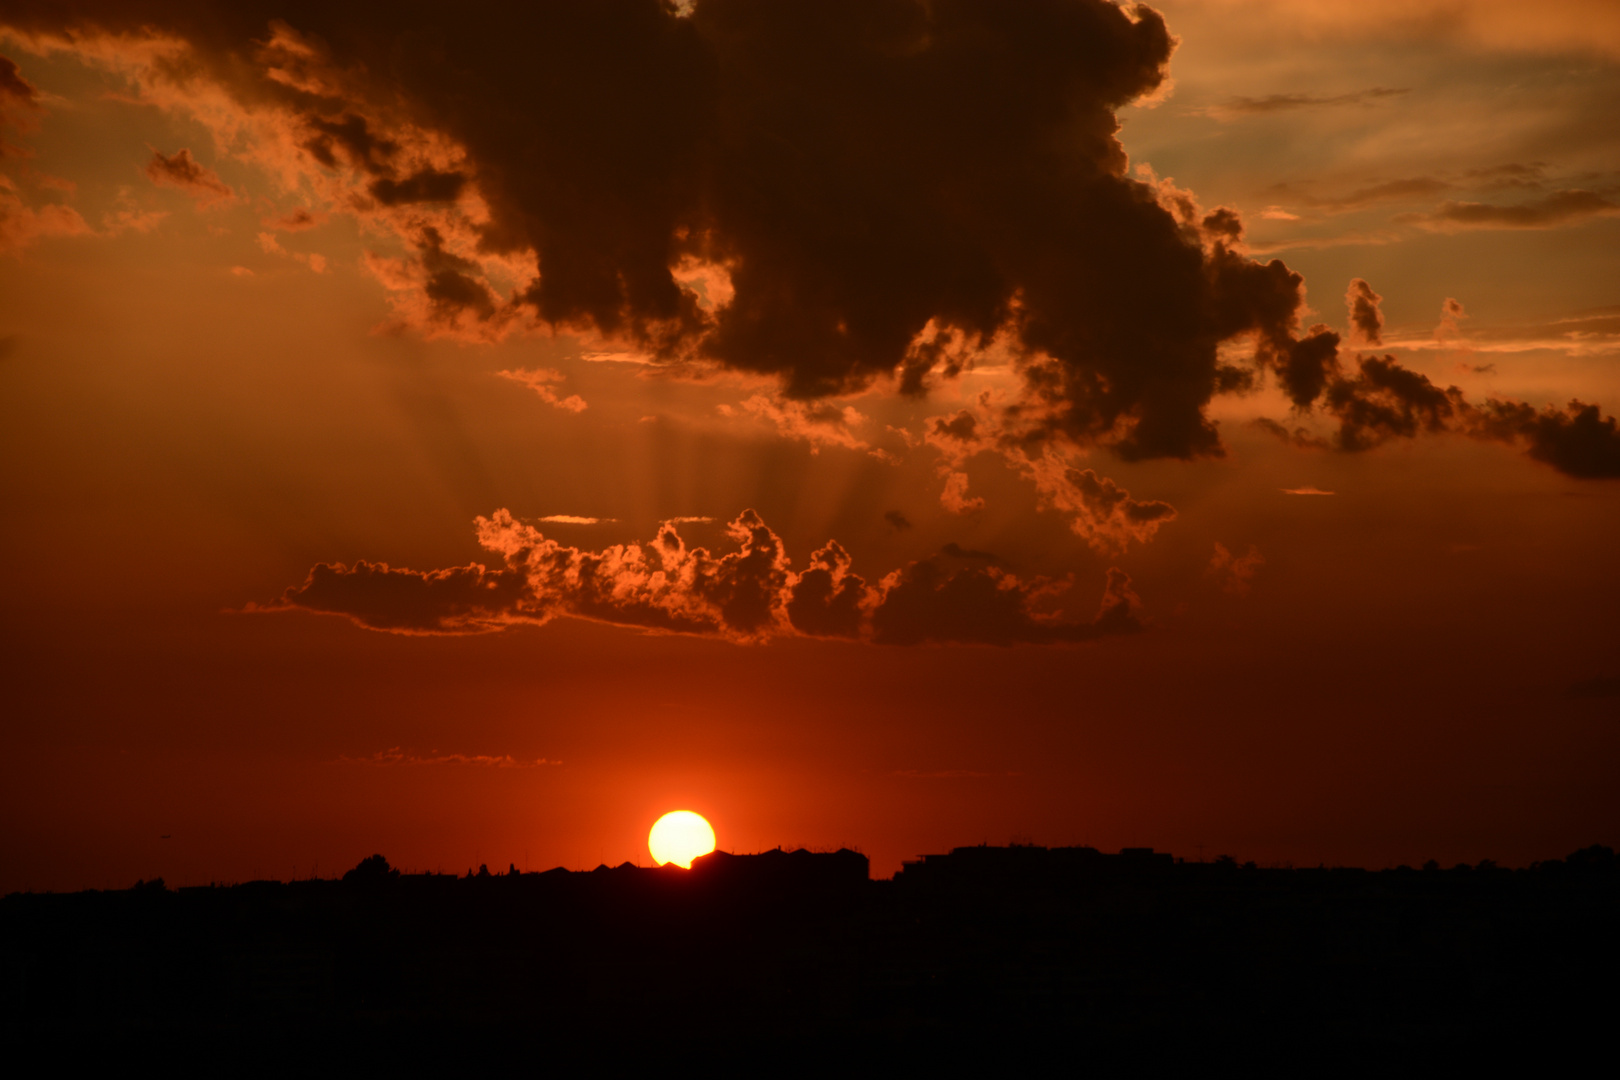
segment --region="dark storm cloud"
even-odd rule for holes
[[[1382,344],[1382,329],[1384,321],[1379,305],[1383,298],[1372,289],[1368,282],[1360,278],[1353,278],[1350,283],[1346,295],[1346,301],[1351,326],[1355,337],[1364,343],[1376,346]]]
[[[603,334],[681,369],[695,361],[777,377],[787,398],[833,396],[885,379],[912,393],[959,370],[972,350],[994,339],[1008,346],[1027,386],[1018,413],[1023,445],[1104,443],[1129,459],[1218,455],[1223,447],[1204,410],[1214,395],[1246,386],[1242,370],[1216,364],[1219,343],[1258,330],[1267,363],[1293,344],[1302,280],[1277,261],[1262,266],[1233,250],[1241,225],[1231,211],[1187,218],[1191,200],[1128,174],[1114,110],[1161,87],[1174,41],[1158,13],[1099,0],[697,0],[687,17],[659,0],[544,0],[526,5],[401,3],[388,9],[292,0],[272,5],[149,1],[70,4],[19,0],[4,19],[26,30],[91,33],[154,29],[188,41],[194,56],[153,78],[216,80],[247,107],[280,109],[310,166],[350,174],[370,206],[396,215],[477,196],[488,216],[466,215],[465,235],[391,218],[415,250],[414,303],[398,305],[430,332],[489,336],[536,324]],[[515,289],[495,288],[475,259],[505,258],[528,275]],[[724,303],[700,303],[687,271],[728,277]]]
[[[868,640],[888,644],[935,642],[997,644],[1072,642],[1141,629],[1137,599],[1122,572],[1110,569],[1099,613],[1086,622],[1065,618],[1055,605],[1070,583],[1043,579],[1024,580],[994,564],[947,571],[937,559],[914,563],[873,585],[851,570],[852,558],[835,540],[813,553],[803,572],[793,572],[780,538],[750,509],[726,529],[738,550],[719,555],[685,545],[673,521],[662,525],[653,541],[590,551],[557,543],[503,511],[478,520],[480,544],[503,557],[505,567],[494,571],[480,564],[423,572],[372,563],[316,565],[302,585],[287,589],[277,602],[252,611],[302,610],[341,615],[366,628],[406,634],[467,634],[572,617],[655,631],[694,634],[752,643],[786,635]],[[960,561],[979,562],[995,559],[985,553],[946,549]]]
[[[234,191],[213,172],[195,160],[188,149],[182,148],[170,157],[155,150],[144,171],[155,184],[178,188],[196,200],[200,206],[234,199]]]

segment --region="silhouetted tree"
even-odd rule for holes
[[[399,878],[400,870],[391,868],[386,858],[380,854],[374,854],[361,860],[357,866],[344,874],[342,880],[346,883],[360,885],[386,884]]]

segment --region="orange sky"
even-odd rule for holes
[[[1606,4],[1172,2],[1127,13],[1101,1],[792,4],[722,0],[463,7],[22,2],[0,15],[0,463],[7,696],[0,763],[0,891],[335,874],[376,850],[404,868],[591,866],[640,858],[656,815],[680,806],[708,815],[725,849],[860,846],[883,876],[920,852],[980,841],[1140,845],[1271,862],[1528,861],[1619,838],[1620,635],[1616,635],[1620,369],[1620,17]]]

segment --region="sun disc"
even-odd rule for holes
[[[715,851],[715,835],[713,829],[703,817],[691,811],[680,810],[664,814],[653,826],[649,835],[649,848],[653,857],[660,865],[670,863],[689,869],[694,858]]]

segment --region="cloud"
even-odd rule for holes
[[[217,174],[195,161],[189,149],[183,148],[170,157],[155,149],[144,171],[155,184],[179,189],[192,197],[200,208],[235,200],[234,190],[220,179]]]
[[[1216,577],[1223,591],[1235,596],[1246,596],[1250,590],[1254,576],[1266,561],[1256,547],[1251,544],[1248,551],[1243,557],[1234,557],[1225,546],[1217,541],[1214,545],[1214,553],[1207,569],[1208,573]]]
[[[0,55],[0,127],[10,126],[20,131],[32,130],[42,108],[38,91],[21,73],[19,66],[7,57]],[[9,156],[14,150],[0,139],[0,159]]]
[[[1435,329],[1434,336],[1437,343],[1444,345],[1460,336],[1460,322],[1469,317],[1462,303],[1454,298],[1446,297],[1442,304],[1440,320]]]
[[[892,644],[949,643],[995,644],[1075,642],[1140,630],[1139,601],[1122,571],[1109,570],[1100,609],[1089,619],[1069,618],[1058,605],[1071,582],[1021,578],[996,565],[946,568],[938,558],[912,563],[872,585],[853,571],[850,554],[834,540],[813,552],[803,572],[793,572],[781,540],[751,509],[726,526],[736,549],[722,555],[686,545],[673,521],[664,524],[649,544],[616,545],[595,552],[559,544],[502,510],[477,522],[480,545],[503,558],[500,570],[477,564],[434,571],[415,571],[379,563],[320,564],[273,604],[248,607],[255,612],[300,610],[339,615],[370,629],[406,634],[477,634],[569,616],[650,631],[710,636],[746,644],[781,636],[814,636]],[[957,549],[957,561],[984,562]]]
[[[282,246],[277,237],[272,232],[260,232],[257,237],[260,247],[265,253],[288,258],[304,263],[315,273],[324,273],[327,268],[327,260],[322,254],[290,251]]]
[[[1260,216],[1273,220],[1298,220],[1298,216],[1286,213],[1282,208],[1291,205],[1332,214],[1340,214],[1363,209],[1384,202],[1426,200],[1455,187],[1451,182],[1433,176],[1420,176],[1381,181],[1337,195],[1319,196],[1295,184],[1277,184],[1268,189],[1267,195],[1277,201]]]
[[[1240,96],[1200,111],[1213,117],[1227,119],[1240,115],[1264,114],[1302,109],[1348,105],[1363,105],[1410,93],[1410,88],[1393,88],[1374,87],[1365,90],[1329,96],[1321,96],[1301,93],[1273,94],[1258,98]]]
[[[588,408],[587,402],[577,394],[561,397],[554,388],[554,384],[563,382],[567,378],[561,373],[551,369],[518,369],[497,371],[496,375],[527,386],[538,394],[542,400],[557,408],[576,413],[582,412]]]
[[[1309,486],[1297,488],[1287,488],[1279,489],[1285,494],[1299,496],[1330,496],[1336,494],[1336,492],[1324,490]]]
[[[898,510],[889,510],[883,516],[885,521],[896,531],[902,531],[912,529],[912,523],[907,516]]]
[[[1354,340],[1375,346],[1382,344],[1382,329],[1384,321],[1379,305],[1383,299],[1363,278],[1353,278],[1350,283],[1345,298]]]
[[[1397,221],[1414,224],[1433,231],[1450,232],[1483,229],[1547,229],[1576,224],[1595,218],[1620,214],[1620,203],[1593,191],[1572,189],[1559,191],[1530,202],[1511,205],[1448,201],[1431,213],[1400,216]]]
[[[805,402],[774,395],[755,394],[739,404],[741,410],[772,423],[782,436],[808,443],[813,455],[826,446],[871,452],[886,459],[890,457],[885,451],[874,451],[870,444],[855,434],[854,429],[865,424],[868,419],[856,409],[827,401]],[[725,415],[735,415],[733,407],[722,405],[719,410]]]
[[[1620,308],[1610,307],[1592,309],[1549,320],[1514,323],[1489,323],[1472,326],[1465,335],[1460,324],[1471,316],[1458,300],[1447,297],[1442,307],[1441,319],[1432,334],[1395,338],[1384,341],[1387,347],[1413,351],[1438,350],[1512,354],[1537,351],[1556,351],[1571,356],[1596,356],[1620,352]],[[1477,371],[1492,365],[1472,365]]]
[[[617,519],[571,515],[558,514],[541,517],[537,520],[545,523],[562,524],[590,525],[614,523]]]
[[[1620,21],[1610,0],[1547,0],[1530,6],[1519,0],[1312,0],[1311,4],[1290,0],[1209,0],[1216,19],[1239,17],[1302,32],[1308,40],[1345,42],[1372,39],[1387,43],[1393,40],[1442,41],[1509,53],[1572,53],[1620,58]]]
[[[880,385],[919,394],[996,348],[1022,384],[1012,401],[1023,446],[1109,447],[1128,460],[1222,454],[1207,404],[1242,385],[1216,358],[1221,342],[1255,336],[1262,366],[1294,343],[1304,281],[1280,262],[1258,263],[1238,251],[1235,213],[1198,214],[1189,194],[1129,173],[1115,111],[1162,88],[1175,38],[1152,8],[1086,0],[1007,5],[975,0],[879,0],[857,5],[698,0],[686,15],[658,0],[556,0],[505,13],[499,34],[480,19],[425,18],[403,8],[384,23],[349,7],[154,0],[136,10],[107,0],[71,6],[19,0],[4,19],[29,40],[50,40],[129,75],[145,100],[191,114],[322,212],[356,214],[403,250],[373,252],[365,263],[391,294],[396,327],[486,342],[527,330],[562,329],[599,339],[601,353],[640,357],[677,372],[717,368],[775,377],[782,401],[813,402]]]
[[[1614,416],[1604,417],[1599,406],[1575,400],[1562,409],[1492,398],[1481,405],[1471,404],[1457,386],[1438,387],[1425,375],[1402,366],[1393,355],[1357,357],[1355,374],[1346,373],[1337,351],[1337,336],[1315,327],[1309,340],[1320,337],[1325,347],[1305,353],[1296,348],[1279,374],[1300,416],[1319,409],[1339,421],[1331,439],[1322,439],[1303,426],[1292,428],[1263,417],[1255,424],[1296,447],[1361,452],[1398,438],[1412,438],[1421,433],[1451,433],[1522,446],[1530,456],[1573,478],[1592,479],[1620,477],[1620,436]],[[1463,315],[1461,304],[1448,297],[1442,315],[1454,321]]]
[[[926,560],[890,575],[883,580],[883,601],[872,613],[874,640],[884,644],[961,643],[1000,645],[1076,642],[1143,629],[1136,613],[1140,605],[1127,576],[1115,567],[1109,570],[1103,600],[1097,615],[1087,622],[1036,613],[1037,604],[1058,594],[1067,585],[1038,579],[1027,583],[996,568],[967,568],[948,575],[935,560]]]
[[[1489,399],[1481,409],[1471,410],[1465,421],[1465,432],[1478,438],[1524,445],[1529,456],[1573,477],[1585,479],[1620,478],[1620,436],[1614,416],[1602,417],[1599,406],[1573,400],[1563,410],[1551,407],[1539,411],[1524,403]]]
[[[34,208],[25,204],[6,178],[0,175],[0,253],[17,252],[43,238],[93,235],[94,231],[76,210],[65,205],[48,203]]]
[[[285,212],[267,217],[262,222],[267,228],[291,232],[303,231],[314,228],[323,223],[326,215],[315,213],[304,207],[296,207]]]

